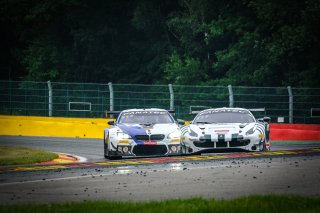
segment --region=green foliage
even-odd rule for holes
[[[301,22],[305,16],[302,14],[309,14],[310,7],[302,1],[295,2],[294,4],[290,1],[284,1],[280,2],[276,1],[253,0],[251,1],[228,1],[224,6],[216,2],[205,1],[205,4],[201,0],[200,4],[206,5],[206,9],[199,7],[192,1],[184,1],[185,9],[185,13],[175,16],[168,21],[168,26],[173,29],[173,33],[179,40],[178,52],[204,59],[207,54],[208,62],[212,66],[204,66],[201,72],[206,74],[206,79],[201,79],[204,84],[213,85],[224,85],[229,84],[255,86],[274,86],[285,85],[316,86],[311,79],[315,77],[314,69],[309,70],[308,50],[309,40],[307,38],[310,34],[308,28],[307,23]],[[309,55],[313,65],[320,66],[312,56],[319,55],[314,52]],[[205,11],[219,11],[216,15],[206,14]],[[313,23],[320,21],[313,17]],[[314,5],[316,1],[306,3]],[[311,43],[315,44],[318,42],[314,41]]]
[[[10,165],[27,164],[31,164],[36,163],[53,160],[53,159],[58,158],[58,154],[40,150],[22,147],[18,147],[0,146],[0,165]]]
[[[192,58],[190,57],[182,58],[175,52],[169,56],[169,60],[165,63],[164,68],[164,72],[168,82],[171,82],[175,84],[183,84],[181,85],[190,84],[198,84],[202,82],[204,80],[205,76],[202,71],[201,64],[201,62],[197,59]]]
[[[285,0],[281,1],[271,0],[190,0],[176,1],[164,0],[109,1],[87,0],[58,1],[49,0],[37,1],[16,0],[0,2],[0,20],[3,38],[0,42],[3,47],[0,52],[5,56],[0,62],[0,69],[5,71],[1,79],[24,79],[40,81],[46,80],[84,82],[144,83],[153,84],[173,83],[180,84],[224,85],[228,84],[252,86],[288,86],[318,87],[318,81],[320,37],[320,0]]]
[[[131,202],[92,201],[56,204],[30,204],[8,205],[1,205],[0,208],[1,212],[5,213],[14,212],[22,212],[26,213],[31,212],[105,212],[110,212],[137,212],[141,213],[148,212],[159,212],[163,213],[172,212],[183,213],[212,212],[222,213],[227,212],[245,213],[257,212],[257,210],[262,213],[273,212],[319,212],[320,209],[319,198],[310,198],[297,196],[273,195],[268,195],[264,196],[251,196],[230,200],[221,200],[197,198],[174,200],[135,203]]]
[[[61,79],[60,75],[63,73],[62,70],[67,68],[65,59],[68,57],[64,57],[67,53],[65,49],[60,45],[55,45],[53,42],[56,40],[48,38],[41,38],[30,45],[23,60],[26,68],[29,72],[27,78],[28,80],[39,81],[44,81],[48,79],[54,80]]]

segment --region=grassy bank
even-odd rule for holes
[[[154,202],[137,203],[123,202],[93,201],[89,201],[76,203],[56,204],[46,204],[0,205],[0,212],[4,213],[9,212],[21,212],[25,213],[42,212],[75,212],[79,213],[84,212],[120,212],[134,212],[138,213],[151,212],[161,212],[165,213],[172,212],[178,213],[183,212],[187,213],[206,212],[233,212],[240,213],[244,212],[249,213],[258,213],[270,212],[274,213],[281,212],[320,212],[320,198],[309,198],[297,196],[284,196],[269,195],[267,196],[254,196],[244,197],[232,200],[209,200],[198,198],[182,200],[173,200]]]
[[[58,157],[57,153],[53,153],[41,150],[22,147],[21,147],[0,146],[0,165],[11,165],[26,164],[30,164],[52,160]]]

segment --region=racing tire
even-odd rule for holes
[[[181,146],[181,153],[182,155],[186,155],[187,153],[187,149],[184,143],[182,143]]]
[[[106,144],[105,132],[104,135],[103,141],[104,147],[104,157],[108,159],[109,158],[109,154],[108,147]]]
[[[113,160],[122,159],[122,157],[120,156],[111,156],[110,154],[108,145],[106,143],[106,138],[104,134],[104,141],[103,139],[104,145],[104,156],[106,159]]]
[[[107,150],[107,154],[105,154],[105,158],[109,159],[110,160],[118,160],[123,159],[121,158],[123,157],[119,156],[110,155],[109,150]]]
[[[114,156],[110,155],[109,150],[107,147],[105,150],[104,156],[106,159],[113,160],[122,159],[122,157],[120,156]]]
[[[107,143],[106,145],[106,139],[105,134],[104,132],[104,137],[103,141],[104,145],[104,156],[106,159],[110,159],[109,148]]]
[[[264,142],[259,143],[259,144],[258,148],[260,152],[263,152],[268,151],[266,147],[265,140],[262,141]]]

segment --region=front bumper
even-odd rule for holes
[[[181,153],[181,147],[180,143],[164,144],[166,143],[158,143],[156,144],[152,144],[148,145],[138,144],[131,145],[125,144],[118,144],[116,150],[112,151],[112,155],[116,156],[129,157],[133,157],[154,156],[163,156],[180,155]]]
[[[250,144],[250,140],[248,139],[240,139],[242,140],[230,141],[220,142],[216,141],[212,142],[200,141],[195,141],[193,142],[194,146],[201,148],[234,148],[246,146]]]
[[[250,151],[256,151],[258,146],[262,139],[257,136],[259,135],[248,135],[250,136],[236,135],[238,136],[231,137],[227,139],[228,138],[220,137],[211,137],[203,136],[198,138],[192,137],[186,137],[184,141],[182,142],[183,148],[183,153],[189,154],[192,153],[200,152],[208,150],[221,149],[240,149]]]

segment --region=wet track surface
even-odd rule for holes
[[[53,169],[45,170],[4,171],[0,172],[0,203],[41,202],[58,202],[90,200],[94,199],[103,200],[124,200],[137,201],[182,198],[201,196],[207,198],[230,198],[252,194],[281,194],[286,193],[313,196],[320,196],[320,157],[319,142],[301,142],[276,143],[272,144],[272,151],[280,153],[268,156],[245,156],[238,159],[236,155],[242,155],[248,153],[237,153],[229,158],[220,158],[215,156],[225,155],[233,153],[222,153],[207,154],[203,156],[192,156],[186,159],[175,161],[166,161],[154,163],[149,163],[140,158],[134,163],[120,163],[131,160],[119,161],[113,165],[103,157],[103,145],[101,140],[89,139],[44,138],[32,137],[2,137],[0,139],[0,145],[23,146],[38,148],[56,152],[70,153],[87,158],[88,163],[67,168],[56,165]],[[306,152],[295,151],[291,154],[289,150],[310,150]]]
[[[102,139],[92,139],[70,138],[61,138],[39,137],[18,137],[4,136],[0,136],[0,145],[5,146],[22,146],[42,149],[54,152],[63,153],[67,153],[79,156],[86,158],[88,162],[107,161],[103,156],[103,144]],[[271,151],[288,150],[307,149],[320,147],[320,142],[314,142],[280,142],[272,143]]]

